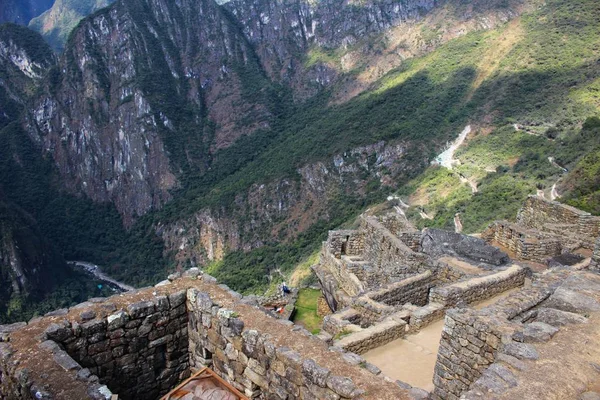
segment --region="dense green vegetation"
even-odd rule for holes
[[[321,291],[317,289],[307,289],[300,289],[299,292],[297,301],[295,305],[295,312],[293,318],[294,323],[302,325],[309,331],[314,334],[318,334],[320,332],[322,323],[322,318],[317,315],[317,301],[321,295]]]
[[[385,76],[369,91],[342,105],[327,107],[328,93],[303,104],[287,107],[272,124],[272,128],[215,155],[211,172],[189,179],[174,201],[157,214],[158,218],[176,219],[205,207],[227,207],[238,193],[242,192],[252,184],[288,175],[293,177],[298,166],[374,141],[398,139],[410,141],[414,147],[409,153],[410,161],[422,166],[424,159],[431,159],[441,143],[456,135],[468,122],[491,121],[493,133],[476,138],[456,155],[465,162],[456,172],[478,183],[479,192],[473,195],[468,185],[461,185],[457,175],[441,170],[432,170],[399,191],[411,195],[431,173],[440,185],[450,186],[449,194],[443,195],[435,188],[432,201],[425,206],[426,211],[435,216],[433,220],[418,220],[419,225],[451,227],[454,214],[460,212],[465,232],[481,231],[492,219],[513,218],[525,197],[540,188],[547,190],[563,173],[547,160],[552,156],[562,165],[571,165],[589,149],[588,143],[582,141],[576,124],[598,111],[593,96],[593,84],[600,78],[595,59],[600,41],[595,33],[600,26],[597,3],[587,0],[572,2],[556,0],[520,20],[523,37],[510,39],[509,25],[494,31],[472,33],[448,43],[427,56],[407,61],[401,67]],[[248,253],[234,252],[210,269],[220,279],[241,291],[262,290],[268,285],[269,270],[280,267],[287,271],[317,246],[325,230],[361,211],[361,204],[344,199],[347,210],[317,230],[306,231],[295,243],[271,244]],[[503,58],[485,66],[486,55],[504,40],[513,40]],[[490,73],[473,91],[473,86],[481,69]],[[512,123],[523,125],[533,134],[513,131]],[[325,55],[313,52],[309,61]]]
[[[298,235],[297,239],[289,243],[279,243],[273,238],[264,246],[249,252],[238,251],[230,252],[222,260],[207,266],[207,272],[214,275],[218,280],[244,293],[261,293],[269,288],[271,271],[277,270],[286,275],[291,274],[296,266],[315,252],[320,244],[326,237],[327,231],[340,225],[351,216],[355,216],[368,205],[370,201],[383,200],[382,194],[377,196],[378,192],[374,192],[366,199],[361,200],[345,197],[331,206],[332,214],[330,220],[321,220],[317,223],[312,225],[308,230]]]
[[[523,32],[522,36],[512,37],[513,24],[494,31],[472,33],[448,43],[429,55],[405,62],[403,66],[387,75],[370,91],[341,106],[321,107],[318,102],[305,104],[280,126],[286,138],[275,143],[239,172],[221,181],[211,203],[218,203],[228,191],[235,194],[249,182],[263,181],[308,162],[375,140],[400,138],[419,143],[426,152],[413,151],[413,160],[418,163],[418,158],[431,158],[439,143],[457,134],[467,122],[491,125],[492,133],[479,135],[456,153],[463,164],[453,172],[438,168],[431,169],[401,189],[400,194],[407,195],[429,193],[424,209],[434,220],[421,219],[415,206],[408,213],[421,226],[436,226],[453,229],[453,215],[460,213],[465,232],[478,232],[494,219],[512,219],[527,195],[534,194],[538,188],[547,191],[564,173],[547,160],[551,156],[561,165],[569,168],[597,143],[597,136],[584,129],[580,131],[578,123],[599,112],[597,89],[600,71],[596,68],[600,39],[596,33],[600,28],[600,16],[597,3],[589,0],[574,1],[553,0],[537,11],[522,18],[518,26]],[[257,270],[252,284],[265,285],[264,277],[269,266],[279,265],[278,257],[293,261],[301,259],[300,254],[290,258],[287,250],[256,250],[247,255],[235,254],[214,269],[221,279],[228,279],[231,286],[246,290],[252,286],[235,277],[239,274],[247,277]],[[505,41],[510,42],[504,57],[498,60],[486,55]],[[482,69],[489,73],[469,97],[468,92]],[[478,193],[472,194],[469,185],[460,183],[459,174],[477,183]],[[195,201],[185,202],[191,210],[200,207],[207,197],[194,195]],[[525,126],[528,132],[514,130],[513,123]],[[590,193],[587,198],[593,203],[596,196]],[[312,53],[311,57],[323,57],[321,53]],[[588,166],[588,177],[595,171]],[[278,138],[276,125],[272,137]]]
[[[174,200],[160,210],[139,219],[128,233],[120,226],[118,213],[108,205],[93,205],[88,200],[66,195],[55,186],[56,175],[50,163],[41,159],[23,131],[11,124],[2,131],[2,142],[11,144],[0,153],[0,187],[9,201],[20,205],[37,220],[40,228],[66,259],[82,259],[100,264],[115,278],[143,286],[163,278],[172,265],[168,254],[163,254],[163,243],[155,234],[156,222],[174,222],[207,207],[225,214],[233,211],[235,198],[253,185],[281,178],[298,179],[297,167],[379,141],[401,141],[407,145],[406,164],[411,167],[394,183],[401,195],[416,202],[407,214],[421,226],[453,227],[453,216],[459,212],[465,232],[481,231],[493,219],[513,218],[525,197],[541,189],[547,192],[565,173],[557,164],[572,170],[564,200],[598,214],[600,184],[597,179],[600,162],[598,120],[591,117],[600,113],[600,71],[597,64],[600,51],[600,8],[595,0],[549,0],[539,9],[495,30],[470,33],[449,42],[428,55],[403,62],[402,66],[384,76],[366,92],[341,105],[329,104],[334,87],[303,103],[292,103],[289,90],[269,81],[250,50],[246,64],[238,62],[234,70],[242,79],[242,96],[266,106],[269,127],[239,139],[234,145],[213,154],[209,149],[215,130],[202,105],[191,109],[179,94],[187,91],[186,83],[174,78],[161,52],[166,51],[177,67],[181,64],[167,34],[154,25],[155,36],[144,22],[152,19],[144,2],[124,2],[146,31],[140,32],[152,53],[136,66],[138,83],[152,104],[171,102],[160,107],[178,129],[161,132],[181,185],[173,194]],[[223,260],[207,267],[219,280],[242,292],[261,292],[269,286],[269,277],[275,269],[287,274],[316,250],[327,231],[357,216],[367,206],[382,200],[394,188],[381,188],[377,179],[370,180],[366,197],[350,191],[330,194],[323,217],[309,229],[282,243],[268,231],[263,232],[265,246],[249,252],[229,252]],[[430,160],[469,123],[477,133],[455,154],[462,164],[452,171],[437,167],[426,169]],[[306,65],[325,60],[335,63],[340,51],[312,49],[306,57]],[[437,33],[433,30],[424,32],[429,40],[435,40]],[[421,207],[433,219],[421,219],[419,212]],[[477,183],[477,194],[462,179]],[[236,34],[238,27],[232,23],[230,34]],[[235,215],[242,222],[252,216]],[[99,112],[94,118],[107,118]]]
[[[111,266],[108,270],[118,278],[125,276],[130,277],[128,281],[139,284],[150,282],[165,276],[166,272],[166,262],[163,258],[163,244],[155,235],[144,234],[150,230],[148,226],[141,226],[131,232],[125,232],[120,217],[112,205],[95,204],[88,199],[72,196],[57,189],[53,183],[57,178],[51,161],[39,157],[39,151],[33,144],[28,136],[17,123],[12,123],[0,132],[0,173],[0,192],[6,201],[17,205],[33,216],[44,236],[50,239],[66,260],[84,260],[104,266]],[[149,264],[153,268],[145,268]]]
[[[111,4],[114,0],[56,0],[50,9],[33,19],[29,23],[29,28],[40,33],[54,50],[59,53],[63,50],[67,39],[71,31],[78,23],[83,18],[102,8],[106,7]]]

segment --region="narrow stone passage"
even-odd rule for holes
[[[440,320],[431,324],[415,334],[391,342],[383,346],[365,353],[363,356],[367,361],[379,367],[385,375],[394,379],[398,379],[411,385],[429,391],[433,390],[433,385],[432,381],[435,364],[444,321]]]
[[[362,355],[364,359],[380,368],[384,375],[407,383],[411,385],[431,392],[434,387],[432,380],[444,322],[443,318],[423,328],[418,333],[395,340],[385,345],[370,351]],[[488,306],[517,291],[520,288],[515,288],[481,302],[476,303],[471,307],[478,309]]]

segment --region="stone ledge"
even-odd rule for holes
[[[388,317],[383,321],[375,325],[344,337],[334,343],[335,345],[347,350],[358,354],[362,354],[370,350],[381,346],[404,336],[406,332],[406,321],[392,317]]]

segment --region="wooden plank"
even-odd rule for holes
[[[235,395],[239,397],[240,400],[249,400],[245,395],[240,392],[208,367],[204,367],[194,374],[185,380],[164,396],[159,400],[171,400],[171,396],[175,394],[186,394],[190,392],[182,388],[189,383],[194,380],[203,379],[208,379],[212,378],[218,381],[222,385]],[[209,376],[202,377],[201,374],[206,374]]]

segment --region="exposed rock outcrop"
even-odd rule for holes
[[[246,192],[237,194],[232,210],[204,209],[191,216],[183,218],[176,222],[157,226],[157,232],[164,239],[167,250],[176,253],[177,260],[181,263],[189,261],[193,264],[222,259],[226,250],[248,250],[262,246],[266,237],[276,237],[283,240],[294,238],[320,219],[327,219],[333,203],[341,195],[365,195],[366,185],[369,180],[379,180],[382,185],[390,185],[418,166],[404,158],[413,147],[403,143],[387,144],[380,142],[373,145],[360,147],[344,154],[337,155],[328,161],[305,165],[297,170],[300,179],[282,179],[254,185]],[[424,165],[428,160],[422,159]]]

